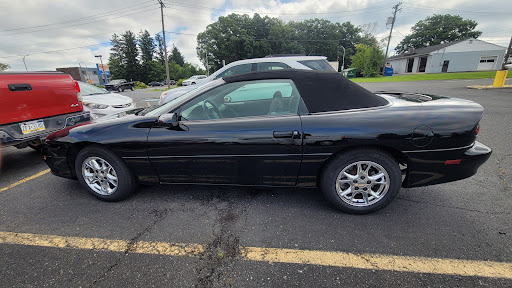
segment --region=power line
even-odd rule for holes
[[[428,11],[426,10],[435,11],[442,11],[463,14],[479,14],[498,15],[505,15],[509,16],[511,14],[507,12],[500,12],[480,11],[467,11],[455,9],[443,8],[422,5],[405,3],[404,5],[408,7],[420,10],[423,10]]]
[[[311,15],[330,14],[334,14],[351,13],[355,11],[362,11],[370,9],[380,8],[387,7],[388,4],[371,7],[361,8],[363,9],[357,9],[346,11],[321,12],[296,13],[281,13],[277,12],[255,11],[238,11],[230,9],[222,9],[204,6],[192,5],[180,2],[171,2],[173,3],[166,2],[166,4],[173,6],[173,10],[174,9],[178,10],[174,6],[181,6],[186,8],[190,7],[191,8],[200,8],[204,10],[210,10],[225,11],[234,13],[239,14],[249,14],[256,13],[260,14],[279,15],[288,15],[292,16],[297,15]],[[197,10],[192,11],[197,13]],[[190,11],[189,9],[185,11]]]
[[[53,30],[62,29],[78,26],[85,25],[98,22],[111,20],[114,19],[133,15],[137,14],[144,13],[158,9],[159,8],[152,8],[154,9],[150,9],[136,12],[128,14],[118,16],[100,20],[96,20],[89,22],[81,23],[59,27],[49,28],[36,30],[19,32],[15,33],[0,34],[0,36],[4,36],[15,35],[31,33],[45,31]]]
[[[85,20],[89,20],[93,18],[108,16],[116,14],[123,13],[128,12],[126,11],[120,11],[123,10],[130,9],[134,7],[142,5],[153,1],[151,0],[145,2],[119,9],[113,10],[106,12],[94,15],[86,16],[81,18],[77,18],[70,20],[59,22],[48,24],[34,26],[18,28],[0,30],[0,32],[3,32],[16,31],[29,29],[45,27],[68,23],[72,22],[73,23],[79,22]]]

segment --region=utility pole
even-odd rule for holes
[[[512,36],[508,46],[508,47],[504,56],[503,63],[502,61],[501,69],[496,72],[496,75],[494,80],[493,87],[504,87],[508,72],[509,71],[505,69],[505,66],[507,62],[511,52],[512,46]]]
[[[170,89],[170,78],[169,73],[168,58],[166,46],[165,30],[164,26],[164,22],[163,9],[165,6],[165,5],[162,0],[157,0],[159,3],[161,7],[161,16],[162,26],[163,40],[165,56],[166,75],[166,78],[168,89]]]
[[[391,23],[391,27],[387,45],[385,56],[385,60],[384,61],[386,62],[388,56],[388,52],[393,29],[396,18],[396,13],[402,10],[398,8],[402,3],[403,2],[400,2],[393,6],[393,15]],[[383,68],[383,72],[384,74],[384,70]]]

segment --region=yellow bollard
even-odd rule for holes
[[[505,81],[507,77],[508,71],[509,70],[500,70],[496,72],[495,81],[494,79],[493,87],[504,87]]]

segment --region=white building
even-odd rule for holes
[[[465,72],[469,71],[492,70],[499,70],[507,48],[476,39],[463,40],[410,50],[406,53],[387,58],[387,64],[392,66],[394,74],[417,73]]]

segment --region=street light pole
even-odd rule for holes
[[[345,58],[344,60],[345,54],[345,49],[342,45],[341,48],[343,48],[343,52],[342,65],[342,70],[341,68],[342,72],[341,70],[342,74],[344,69],[344,64]]]
[[[95,57],[100,58],[100,62],[102,67],[103,77],[104,75],[104,85],[107,84],[107,79],[105,74],[104,67],[102,61],[102,55],[95,55]]]

